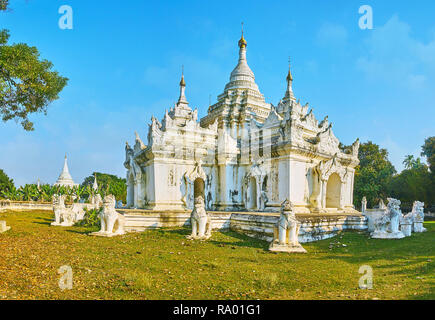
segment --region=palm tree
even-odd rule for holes
[[[405,169],[409,169],[408,170],[414,167],[415,163],[415,160],[413,155],[407,155],[404,160],[403,163],[405,167]]]

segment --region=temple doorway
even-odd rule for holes
[[[247,209],[249,210],[253,210],[257,209],[257,185],[255,177],[250,177],[249,182],[248,190],[247,205]]]
[[[203,179],[201,178],[196,178],[194,182],[194,199],[195,199],[199,196],[201,196],[204,200],[205,202],[205,197],[204,192],[205,184]]]
[[[338,174],[334,173],[329,178],[327,183],[326,194],[326,208],[338,208],[340,207],[341,187],[341,182],[340,178]]]

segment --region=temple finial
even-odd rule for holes
[[[185,87],[186,85],[184,78],[184,65],[182,65],[182,76],[180,82],[180,86]]]
[[[290,55],[288,59],[289,66],[287,78],[287,82],[292,81],[293,81],[292,75],[291,72],[291,60]]]
[[[244,40],[244,35],[243,24],[244,24],[242,21],[242,30],[241,30],[242,32],[241,37],[238,43],[239,47],[241,48],[245,48],[247,45],[247,43],[245,39]]]
[[[186,104],[188,103],[185,96],[185,90],[186,84],[184,78],[184,65],[182,65],[182,74],[181,79],[179,84],[180,86],[180,94],[177,105],[178,104],[181,103]]]
[[[287,87],[283,101],[288,101],[290,100],[295,101],[295,99],[292,88],[292,84],[293,78],[291,72],[291,60],[290,55],[288,59],[289,66],[288,73],[286,78],[287,82]]]

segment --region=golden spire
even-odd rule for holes
[[[247,45],[247,43],[245,39],[244,38],[243,26],[243,22],[241,23],[242,25],[242,33],[241,38],[238,43],[238,44],[240,48],[248,46]]]
[[[184,65],[182,65],[182,75],[180,83],[180,87],[181,86],[185,87],[186,85],[184,78]]]
[[[289,68],[288,73],[286,78],[287,80],[287,87],[283,102],[284,101],[286,101],[290,100],[295,101],[295,99],[292,88],[292,84],[293,78],[291,73],[290,58],[289,56]]]
[[[287,82],[293,81],[292,74],[291,75],[291,71],[290,56],[289,59],[289,67],[288,74],[286,80],[287,78]]]

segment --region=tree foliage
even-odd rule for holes
[[[405,169],[415,169],[425,165],[421,162],[421,158],[416,158],[412,155],[407,155],[404,160],[403,163],[405,167]]]
[[[81,200],[87,201],[92,193],[92,189],[79,186],[71,188],[64,186],[44,184],[38,186],[37,184],[27,184],[16,189],[14,185],[9,189],[0,189],[0,199],[6,199],[14,201],[28,201],[51,202],[54,194],[61,194],[67,196],[66,201],[69,202],[77,202]]]
[[[102,210],[102,208],[98,209],[90,209],[84,208],[84,218],[76,223],[77,226],[92,227],[98,227],[98,229],[101,225],[101,221],[100,214]]]
[[[8,192],[12,191],[11,190],[15,188],[13,180],[9,178],[7,174],[1,169],[0,170],[0,195],[3,191]]]
[[[388,154],[387,150],[382,148],[370,141],[360,144],[359,155],[360,164],[356,167],[354,187],[354,205],[359,208],[363,197],[366,196],[369,208],[378,203],[380,199],[385,201],[388,196],[388,186],[393,176],[396,172],[395,168],[388,159]]]
[[[413,202],[417,200],[424,202],[427,209],[432,210],[435,205],[435,175],[433,170],[428,168],[435,168],[435,136],[425,139],[425,143],[422,147],[422,155],[426,157],[429,166],[424,163],[421,158],[410,155],[405,156],[403,163],[406,168],[397,175],[393,166],[388,159],[388,153],[386,149],[382,149],[377,145],[369,142],[361,144],[359,152],[359,157],[360,163],[355,172],[354,197],[354,205],[359,208],[363,196],[366,196],[368,201],[368,207],[372,207],[377,204],[380,199],[386,200],[387,197],[393,197],[402,201],[402,210],[407,213],[411,210]]]
[[[108,194],[113,194],[116,198],[117,201],[122,200],[125,204],[126,200],[127,188],[126,183],[126,179],[120,178],[115,175],[108,174],[95,172],[93,174],[85,178],[81,186],[86,187],[92,187],[94,180],[94,175],[96,175],[98,185],[99,189],[103,195]]]
[[[8,30],[0,30],[0,114],[3,121],[13,120],[20,121],[22,126],[25,130],[30,131],[34,129],[33,124],[28,118],[30,114],[43,112],[42,113],[46,114],[48,105],[55,100],[58,99],[58,95],[67,84],[68,79],[59,75],[58,72],[52,70],[53,64],[47,60],[41,59],[38,51],[36,47],[32,47],[22,43],[14,44],[7,44],[10,36]],[[0,11],[5,11],[8,7],[8,1],[1,0],[0,5]]]
[[[89,201],[90,197],[94,194],[99,193],[103,198],[109,194],[113,194],[117,200],[121,200],[125,203],[127,189],[126,184],[126,180],[110,174],[96,173],[99,186],[97,191],[93,191],[92,187],[94,179],[93,175],[86,178],[81,186],[70,187],[55,185],[43,184],[39,185],[35,184],[27,184],[18,188],[15,187],[12,179],[10,179],[0,168],[0,199],[6,199],[14,201],[30,201],[51,202],[54,194],[61,194],[67,196],[66,201],[69,202]]]
[[[0,11],[6,11],[8,9],[9,1],[10,0],[0,0]]]
[[[419,163],[415,160],[414,164],[393,177],[388,188],[390,196],[401,200],[402,204],[402,209],[404,212],[408,212],[412,209],[412,205],[415,200],[423,201],[428,206],[433,200],[430,195],[431,191],[429,187],[431,182],[430,176],[428,168],[425,164]]]
[[[426,139],[424,144],[422,147],[422,151],[421,155],[426,157],[432,174],[435,174],[435,135],[434,137],[430,137]]]

